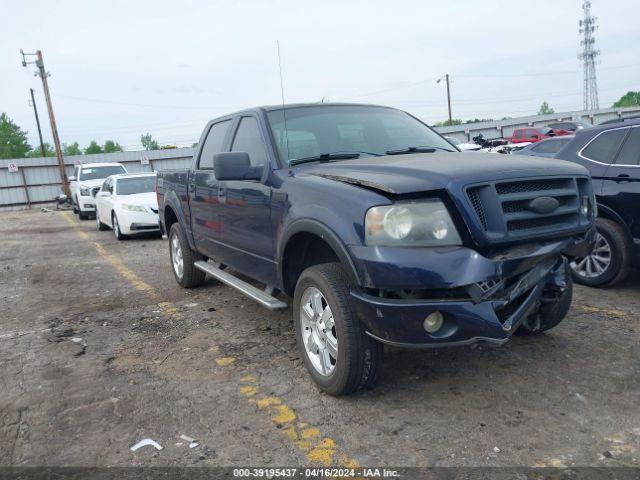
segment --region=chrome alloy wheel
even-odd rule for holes
[[[117,218],[117,217],[114,213],[113,218],[113,231],[116,238],[119,239],[120,232],[119,225]]]
[[[315,287],[309,287],[303,293],[300,305],[300,322],[302,338],[308,358],[316,371],[324,376],[330,375],[336,367],[338,354],[338,342],[335,323],[331,309],[321,291]]]
[[[570,266],[575,273],[581,277],[586,278],[592,278],[600,276],[607,270],[611,263],[611,246],[605,237],[598,232],[594,247],[591,253],[587,256],[583,258],[578,258],[571,262]]]
[[[171,255],[172,265],[175,273],[178,278],[182,279],[184,268],[184,263],[182,251],[181,246],[179,239],[177,235],[173,235],[171,239]]]

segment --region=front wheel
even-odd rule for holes
[[[191,249],[180,224],[176,222],[170,227],[169,236],[170,258],[174,276],[178,284],[184,288],[190,288],[198,286],[205,282],[206,273],[198,269],[194,265],[196,261],[204,260],[204,257]]]
[[[573,283],[571,275],[567,275],[567,282],[566,287],[556,298],[547,298],[543,296],[541,308],[523,323],[515,332],[517,335],[537,334],[551,329],[558,325],[567,315],[571,306],[573,294]]]
[[[115,236],[117,240],[124,240],[128,237],[126,235],[122,234],[119,223],[117,217],[117,216],[114,212],[112,215],[112,221],[113,231]]]
[[[293,319],[298,347],[306,367],[316,384],[325,392],[335,396],[348,394],[361,389],[370,388],[375,382],[382,366],[383,349],[382,345],[367,335],[358,319],[353,315],[349,307],[349,280],[339,263],[329,263],[310,267],[302,272],[296,285],[294,297]]]
[[[99,214],[98,213],[96,209],[96,216],[95,214],[96,223],[96,227],[98,231],[103,231],[107,229],[107,226],[103,223],[100,220]]]
[[[631,263],[629,239],[625,231],[618,223],[599,217],[596,222],[597,234],[596,241],[593,249],[588,256],[573,260],[570,265],[572,270],[574,280],[579,283],[590,287],[611,286],[620,282],[626,278],[629,272]]]

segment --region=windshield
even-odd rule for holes
[[[113,166],[89,167],[82,167],[80,173],[79,180],[91,180],[104,179],[112,175],[126,173],[125,169],[119,165],[115,165]]]
[[[406,149],[410,147],[433,147],[439,150],[456,151],[449,143],[424,124],[402,111],[384,107],[319,105],[317,106],[291,108],[286,110],[286,135],[283,110],[271,111],[267,114],[280,157],[288,163],[291,159],[299,159],[334,153],[357,153],[363,157],[384,155],[389,151]]]
[[[116,187],[116,195],[129,195],[141,193],[154,192],[156,184],[156,177],[155,176],[150,176],[130,178],[121,178],[117,180]]]

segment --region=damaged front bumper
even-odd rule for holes
[[[566,257],[583,256],[589,252],[595,238],[595,231],[591,230],[585,234],[555,241],[518,246],[487,258],[468,248],[410,250],[393,248],[354,247],[351,252],[357,260],[364,288],[351,291],[350,302],[352,310],[365,326],[367,334],[380,341],[395,346],[428,348],[463,345],[481,342],[501,344],[550,297],[557,296],[567,288],[570,273]],[[436,333],[428,333],[422,325],[426,317],[437,310],[445,317],[443,325]],[[412,261],[404,255],[411,253]]]

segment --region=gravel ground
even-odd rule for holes
[[[636,274],[618,288],[599,290],[577,287],[569,317],[553,331],[534,337],[518,337],[499,348],[480,347],[439,350],[386,350],[384,372],[376,389],[345,398],[331,398],[319,392],[309,379],[296,350],[289,312],[270,313],[231,289],[212,281],[189,292],[178,287],[169,268],[167,240],[150,237],[117,242],[111,231],[97,232],[93,221],[80,221],[69,213],[32,211],[0,213],[0,385],[0,465],[100,466],[363,465],[422,466],[640,466],[640,277]],[[148,446],[131,453],[130,447],[143,438],[152,438],[165,447],[160,452]],[[180,434],[195,438],[198,445],[191,449]]]

